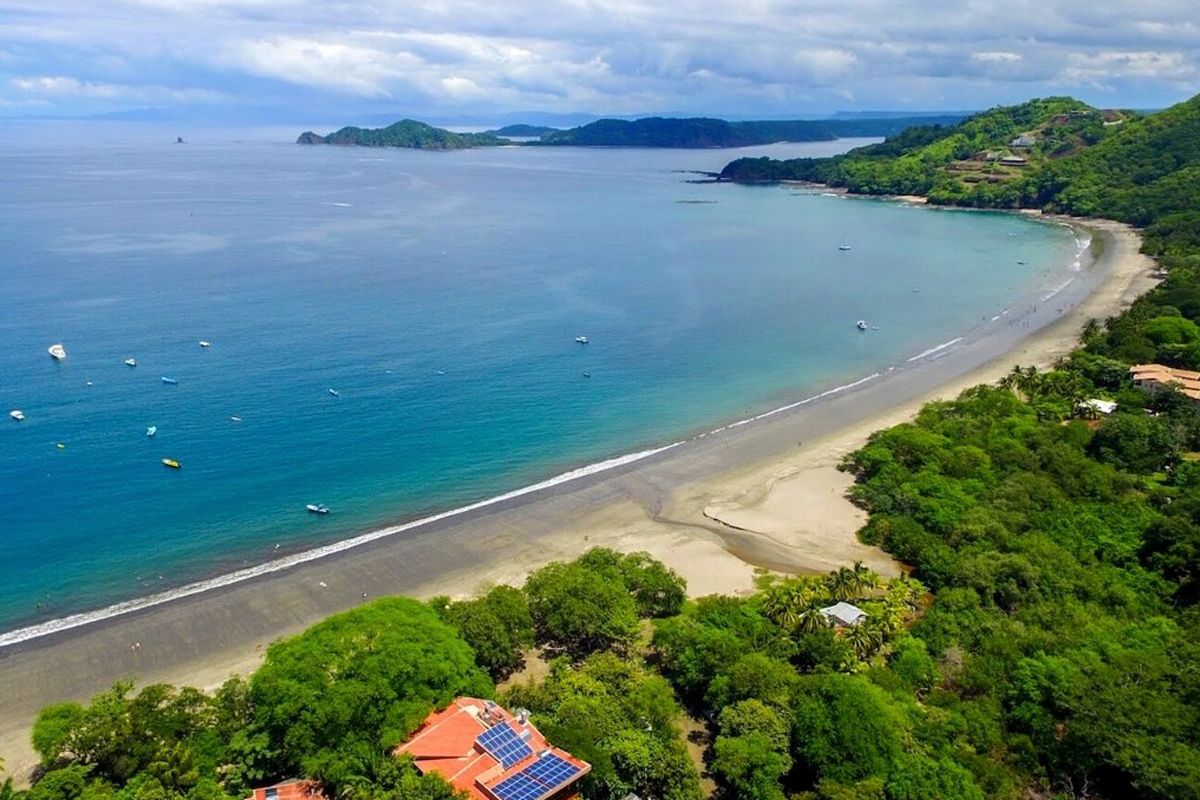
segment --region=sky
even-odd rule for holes
[[[1157,108],[1188,98],[1200,88],[1200,11],[1195,0],[944,0],[342,0],[0,0],[0,117],[154,116],[212,121],[321,119],[350,122],[409,117],[434,120],[511,120],[531,113],[604,115],[689,114],[749,118],[816,116],[840,110],[975,110],[1052,94],[1070,94],[1100,107]]]

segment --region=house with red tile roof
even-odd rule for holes
[[[462,696],[445,708],[431,714],[413,736],[395,749],[395,753],[411,755],[420,773],[436,772],[459,790],[468,792],[474,800],[568,800],[577,796],[579,782],[592,769],[589,764],[550,744],[529,720],[527,712],[520,711],[515,715],[491,701]]]
[[[254,789],[252,795],[245,800],[325,800],[324,796],[316,782],[300,779],[292,779],[271,786]]]
[[[1157,364],[1144,364],[1131,367],[1128,372],[1134,384],[1145,391],[1152,392],[1160,391],[1170,387],[1178,390],[1196,404],[1200,404],[1200,372],[1173,368]]]

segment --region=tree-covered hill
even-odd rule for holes
[[[1052,164],[1070,157],[1107,138],[1112,131],[1132,115],[1118,112],[1103,112],[1067,97],[1037,99],[1017,106],[995,108],[968,118],[955,125],[912,127],[878,145],[861,148],[833,158],[778,161],[767,159],[741,159],[726,166],[720,178],[735,181],[807,180],[841,186],[864,194],[917,194],[929,196],[930,201],[996,207],[1017,207],[1038,196],[1041,186],[1035,178]]]
[[[297,138],[297,144],[329,144],[447,150],[508,144],[507,140],[488,133],[457,133],[406,118],[384,128],[370,129],[348,126],[324,136],[307,131]]]
[[[955,114],[935,117],[828,120],[786,120],[732,121],[710,118],[674,118],[652,117],[634,120],[604,119],[579,127],[550,133],[542,137],[539,145],[676,148],[714,148],[739,147],[784,142],[825,141],[848,137],[888,136],[915,125],[938,124],[951,124],[959,119]]]

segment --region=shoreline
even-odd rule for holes
[[[574,556],[592,546],[647,550],[686,576],[691,594],[751,591],[756,566],[794,572],[821,571],[858,559],[888,575],[899,569],[885,553],[858,543],[855,533],[864,516],[843,498],[850,479],[835,464],[874,431],[907,419],[924,403],[1000,377],[1016,362],[1046,365],[1073,348],[1084,320],[1112,316],[1156,283],[1153,261],[1138,253],[1139,237],[1131,228],[1106,221],[1070,219],[1071,226],[1091,231],[1094,263],[1061,292],[1075,303],[1057,318],[1048,308],[923,353],[907,363],[835,390],[670,445],[612,459],[479,503],[296,555],[319,554],[261,573],[75,628],[0,647],[0,675],[9,690],[0,705],[0,754],[18,777],[32,765],[27,733],[37,709],[50,702],[86,698],[124,676],[210,687],[229,675],[251,672],[272,640],[298,631],[328,615],[383,594],[470,594],[482,585],[519,581],[542,562]]]

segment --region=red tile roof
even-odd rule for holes
[[[580,771],[562,786],[548,789],[541,797],[568,797],[574,795],[568,789],[590,771],[590,765],[549,744],[541,733],[523,716],[518,718],[491,701],[465,697],[457,699],[445,709],[431,714],[417,732],[407,741],[396,748],[395,753],[411,755],[421,773],[433,771],[441,775],[459,790],[468,792],[474,800],[501,800],[492,792],[497,785],[528,767],[546,753],[552,753],[576,767]],[[509,724],[529,746],[533,752],[507,768],[476,741],[482,733],[500,724]]]
[[[1178,369],[1156,364],[1135,365],[1128,370],[1135,384],[1151,387],[1173,385],[1183,394],[1194,400],[1200,400],[1200,372]]]
[[[312,781],[296,779],[279,783],[272,786],[254,789],[251,797],[245,800],[325,800],[318,784]]]

